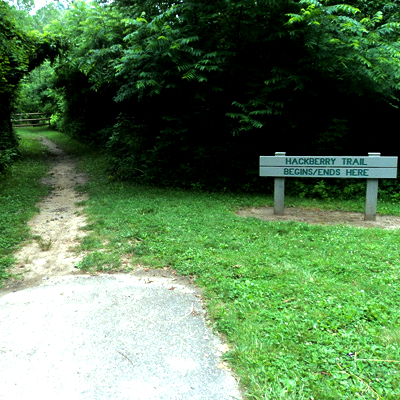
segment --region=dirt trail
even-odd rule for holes
[[[29,223],[32,234],[35,238],[20,249],[15,255],[17,263],[10,272],[20,277],[20,279],[10,279],[0,291],[2,295],[6,293],[37,285],[53,276],[71,275],[82,273],[75,268],[77,263],[83,258],[84,254],[78,252],[73,249],[85,234],[81,229],[86,223],[82,208],[76,203],[87,199],[86,195],[76,191],[76,186],[87,182],[87,176],[77,171],[73,158],[48,139],[41,136],[41,141],[48,149],[53,160],[53,164],[43,183],[53,188],[51,194],[38,204],[41,211]],[[388,229],[400,229],[400,217],[386,216],[377,216],[377,222],[364,222],[362,213],[351,213],[335,211],[324,211],[315,209],[287,208],[284,216],[278,217],[273,214],[273,207],[256,207],[241,210],[236,214],[246,217],[254,217],[269,221],[298,221],[313,224],[346,224],[362,227],[378,227]]]
[[[85,226],[85,218],[82,214],[82,208],[75,203],[86,200],[87,196],[75,190],[76,185],[84,184],[87,180],[86,176],[78,171],[72,158],[51,141],[41,136],[41,141],[50,151],[53,162],[51,169],[43,180],[43,184],[50,185],[54,190],[38,205],[41,211],[29,223],[34,240],[28,243],[15,254],[17,262],[11,272],[15,274],[20,275],[21,279],[13,279],[7,282],[2,290],[7,292],[21,289],[38,284],[52,276],[69,275],[79,273],[75,266],[84,255],[72,250],[78,243],[78,239],[84,236],[85,232],[79,229]]]

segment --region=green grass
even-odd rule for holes
[[[272,196],[207,193],[155,188],[109,181],[105,158],[57,133],[51,132],[45,134],[81,157],[81,166],[91,174],[91,181],[84,189],[91,197],[85,204],[89,222],[89,233],[82,242],[82,248],[91,252],[79,266],[85,270],[127,271],[131,266],[120,262],[129,258],[131,265],[139,263],[154,267],[171,267],[181,274],[192,276],[203,289],[213,327],[227,337],[232,349],[225,356],[237,373],[249,399],[400,399],[400,285],[399,281],[400,253],[400,231],[337,226],[317,226],[291,222],[264,222],[254,218],[240,218],[233,213],[237,208],[249,206],[272,205]],[[363,211],[364,199],[350,202],[322,202],[287,198],[288,205],[336,208]],[[400,205],[380,202],[378,212],[388,210],[395,215],[400,215]]]
[[[38,211],[36,204],[41,198],[49,192],[49,188],[45,187],[39,183],[40,178],[44,176],[48,166],[46,149],[39,143],[36,131],[29,129],[18,131],[21,135],[21,159],[4,175],[0,176],[0,285],[3,280],[9,276],[9,272],[8,268],[13,264],[14,260],[13,253],[21,242],[30,236],[27,221]]]

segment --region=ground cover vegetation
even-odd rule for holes
[[[30,237],[29,229],[26,222],[38,211],[36,204],[41,198],[49,192],[48,188],[43,186],[40,182],[40,178],[43,177],[47,169],[47,165],[48,157],[44,148],[40,143],[36,134],[25,130],[20,130],[21,136],[20,135],[19,159],[8,169],[6,174],[0,175],[0,282],[9,276],[8,269],[14,262],[13,254],[20,242]]]
[[[89,199],[85,203],[88,235],[82,240],[81,248],[89,253],[78,266],[84,272],[129,272],[138,264],[148,268],[168,268],[190,277],[203,288],[213,328],[226,336],[230,349],[225,358],[238,374],[248,399],[333,399],[398,399],[400,392],[400,332],[399,231],[341,226],[313,226],[305,223],[283,222],[266,222],[253,218],[241,218],[234,213],[238,208],[272,204],[271,196],[252,194],[238,194],[166,188],[109,180],[107,156],[56,132],[42,131],[46,136],[81,160],[80,166],[92,177],[87,185],[78,189],[89,193]],[[360,199],[340,202],[342,209],[363,211],[364,201]],[[400,215],[398,203],[380,201],[378,212],[390,209],[393,214]],[[309,205],[309,199],[288,198],[288,205]],[[313,205],[335,207],[335,203],[314,201]]]
[[[399,1],[357,0],[341,4],[335,1],[299,0],[184,0],[180,1],[132,0],[117,0],[110,2],[73,1],[66,9],[49,6],[40,10],[39,17],[28,23],[49,41],[53,40],[59,57],[52,65],[48,63],[25,79],[20,87],[18,109],[25,111],[39,107],[53,114],[54,127],[84,142],[90,142],[108,152],[110,160],[110,175],[115,178],[175,187],[254,191],[271,189],[271,180],[258,178],[258,157],[283,150],[290,154],[340,155],[365,155],[370,151],[378,151],[385,155],[397,155],[393,145],[393,127],[398,119],[399,77]],[[332,196],[345,190],[349,181],[328,180],[323,191]],[[318,195],[315,181],[307,180],[300,184],[305,195]],[[387,187],[392,194],[398,193],[397,181]],[[353,185],[346,193],[357,192]]]

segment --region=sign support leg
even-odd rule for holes
[[[367,179],[366,199],[365,208],[365,214],[364,221],[376,221],[376,211],[377,205],[378,189],[378,185],[379,179]],[[368,153],[369,157],[380,157],[380,153]]]
[[[285,178],[275,178],[274,181],[274,215],[280,215],[280,216],[284,215],[284,198],[285,182]]]
[[[367,221],[376,221],[377,196],[378,194],[378,179],[367,179],[366,201],[365,208],[365,215],[364,220]]]
[[[284,215],[284,202],[285,182],[285,178],[275,178],[274,181],[274,215],[276,215],[280,216]],[[278,156],[285,157],[286,153],[287,152],[277,152],[276,151],[275,156],[280,157]]]

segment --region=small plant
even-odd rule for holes
[[[52,244],[52,239],[53,238],[40,235],[36,236],[34,238],[37,242],[39,246],[42,251],[47,251],[51,248]]]
[[[119,254],[98,251],[89,254],[81,261],[77,264],[77,268],[82,270],[91,272],[98,271],[121,271],[121,262]]]

